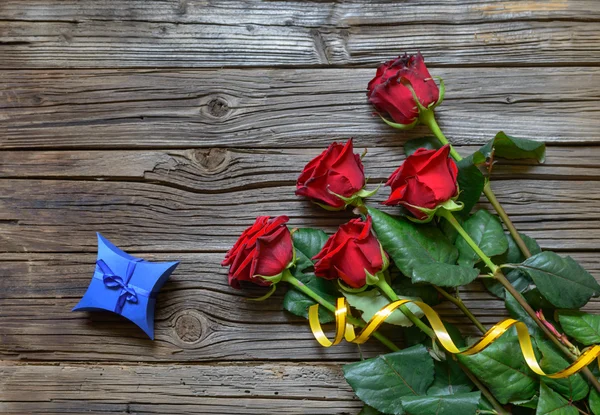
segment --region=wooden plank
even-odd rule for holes
[[[70,313],[71,309],[86,290],[94,268],[95,254],[2,255],[1,260],[3,272],[0,281],[0,355],[5,359],[35,360],[122,361],[174,362],[179,361],[314,360],[357,360],[361,355],[356,345],[347,344],[326,350],[317,345],[305,319],[283,312],[281,303],[285,289],[283,285],[270,300],[265,302],[248,302],[245,297],[257,297],[265,292],[264,288],[234,290],[227,285],[227,270],[219,265],[224,254],[142,254],[149,260],[181,260],[181,264],[159,295],[155,324],[155,342],[151,341],[129,322],[111,313]],[[361,346],[362,352],[371,356],[386,350],[375,341]]]
[[[162,414],[296,414],[357,413],[362,405],[343,378],[341,366],[332,364],[317,365],[305,362],[297,364],[245,364],[160,365],[156,366],[104,365],[12,365],[5,363],[0,366],[0,411],[4,414],[45,414],[84,413],[101,414],[111,413]]]
[[[78,250],[90,252],[96,249],[95,231],[103,232],[125,249],[143,251],[225,251],[234,243],[238,235],[260,215],[289,215],[291,226],[321,227],[330,232],[352,216],[350,212],[339,214],[328,212],[294,195],[294,185],[282,185],[277,181],[228,191],[200,192],[175,186],[143,182],[59,180],[23,180],[0,180],[0,252],[71,252]],[[494,183],[494,188],[499,199],[520,230],[537,239],[544,248],[558,250],[595,250],[600,243],[600,210],[598,202],[600,181],[507,180]],[[389,194],[386,188],[371,200],[376,204]],[[385,208],[390,212],[394,213],[394,208]]]
[[[0,42],[3,52],[0,68],[24,68],[203,67],[297,65],[307,66],[372,64],[404,50],[420,50],[428,55],[432,64],[445,65],[597,65],[600,61],[597,22],[600,9],[596,3],[588,3],[574,15],[569,10],[569,2],[554,2],[530,8],[542,11],[527,13],[527,6],[489,2],[474,6],[464,4],[453,13],[446,15],[443,8],[430,17],[432,21],[411,21],[407,18],[418,14],[418,8],[407,14],[402,12],[411,5],[398,6],[394,13],[389,14],[383,4],[364,12],[357,2],[339,16],[334,3],[323,9],[315,27],[294,24],[294,16],[303,14],[303,9],[316,9],[308,3],[295,7],[292,15],[282,19],[275,15],[268,19],[278,24],[254,23],[256,13],[247,14],[233,8],[217,19],[209,17],[207,23],[180,22],[178,17],[169,18],[165,15],[166,23],[135,19],[135,5],[122,11],[133,16],[121,21],[111,11],[120,7],[102,8],[100,20],[79,19],[72,15],[67,21],[45,20],[40,22],[23,20],[5,20],[0,29]],[[462,25],[453,18],[461,9],[470,8],[480,21],[476,24]],[[179,16],[188,12],[185,3],[177,3],[175,14]],[[525,15],[524,20],[513,20],[509,26],[502,20],[513,15]],[[200,7],[213,9],[208,15],[220,14],[220,9],[229,7],[218,5]],[[494,17],[504,6],[509,6],[499,21]],[[63,16],[73,9],[71,1],[64,6]],[[142,13],[160,14],[162,7]],[[435,11],[435,5],[430,3],[424,6]],[[8,13],[15,15],[14,2]],[[536,18],[537,14],[544,16],[541,21]]]
[[[355,137],[359,146],[399,146],[407,138],[430,134],[422,126],[407,134],[389,128],[374,116],[365,96],[365,88],[375,69],[280,70],[169,71],[5,71],[0,81],[0,149],[124,148],[139,147],[150,148],[240,147],[249,148],[322,147],[339,138]],[[561,143],[597,143],[600,139],[600,97],[597,86],[600,82],[598,71],[590,68],[539,68],[535,70],[518,68],[444,68],[433,71],[445,79],[447,87],[446,100],[436,111],[443,129],[455,144],[484,143],[502,129],[516,136]]]
[[[445,23],[462,24],[494,21],[551,20],[600,21],[600,12],[594,0],[546,0],[531,2],[504,0],[469,2],[463,0],[396,2],[392,3],[384,0],[362,1],[320,1],[317,8],[311,2],[293,1],[271,1],[267,3],[257,0],[212,0],[209,5],[199,0],[165,0],[148,2],[144,0],[56,0],[50,7],[45,0],[4,0],[0,6],[4,20],[29,21],[67,21],[105,20],[219,24],[244,23],[264,25],[279,25],[313,27],[325,26],[348,27],[354,25],[394,25],[407,22],[416,23]]]
[[[153,150],[33,151],[0,151],[0,179],[59,179],[145,181],[175,186],[198,192],[232,191],[237,189],[275,184],[293,184],[308,161],[317,156],[325,148],[290,149],[247,149],[229,148]],[[600,147],[548,146],[545,164],[538,164],[530,160],[498,160],[493,171],[493,179],[582,180],[600,180]],[[362,159],[366,173],[372,182],[384,181],[403,161],[405,157],[402,147],[367,147],[367,155]],[[477,150],[478,146],[456,146],[458,152],[465,156]],[[355,152],[362,152],[361,142],[355,139]]]
[[[280,287],[270,300],[262,303],[246,301],[244,297],[258,297],[265,289],[234,290],[227,285],[226,270],[219,265],[223,255],[218,253],[194,254],[142,254],[145,258],[157,261],[179,259],[181,264],[159,295],[155,325],[156,341],[150,341],[130,323],[109,313],[69,313],[85,290],[93,270],[95,254],[0,254],[3,272],[0,282],[0,354],[5,360],[175,362],[202,361],[293,360],[356,360],[361,356],[356,346],[345,344],[328,349],[321,348],[315,341],[305,320],[282,311],[281,301],[286,288]],[[465,303],[484,324],[492,325],[507,315],[504,304],[487,293],[479,281],[461,288],[461,296]],[[478,334],[472,324],[452,305],[444,303],[438,309],[444,318],[458,325],[465,334]],[[573,257],[600,280],[600,261],[595,253],[572,253]],[[372,356],[385,350],[373,340],[360,347],[364,356]],[[600,300],[595,299],[585,307],[590,312],[600,312]]]

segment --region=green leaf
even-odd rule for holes
[[[577,401],[586,397],[590,389],[586,381],[581,374],[576,374],[563,379],[545,379],[546,385],[567,398],[573,401]],[[542,356],[540,362],[541,368],[547,373],[554,373],[564,369],[569,366],[569,362],[564,358],[561,352],[556,350],[555,346],[545,339],[546,338],[536,338],[536,345]]]
[[[312,256],[313,257],[318,254],[328,239],[327,234],[321,230],[308,228],[303,228],[295,231],[292,235],[293,243],[296,250],[296,258],[297,256],[296,268],[299,272],[303,272],[308,268],[313,266]]]
[[[543,382],[542,381],[540,388],[539,403],[537,408],[536,415],[578,415],[577,409],[571,405],[568,401],[559,394],[554,391]]]
[[[358,415],[379,415],[382,413],[371,407],[367,405],[364,405],[364,406]]]
[[[458,172],[458,179],[457,177],[460,193],[458,199],[458,201],[464,204],[463,210],[458,213],[458,216],[467,217],[475,205],[479,200],[485,184],[485,179],[478,167],[473,164],[472,158],[465,158],[457,162]]]
[[[327,301],[334,303],[339,296],[333,281],[331,281],[316,277],[312,272],[308,274],[295,274],[295,277]],[[283,302],[284,309],[300,317],[308,318],[308,308],[316,303],[314,300],[296,289],[290,288],[284,297]],[[319,319],[322,324],[328,323],[335,320],[334,315],[323,307],[319,307]]]
[[[386,414],[401,415],[405,413],[401,401],[401,397],[410,396],[423,396],[434,379],[434,369],[433,360],[424,346],[417,345],[400,351],[349,364],[343,367],[345,378],[358,397],[368,405]]]
[[[600,315],[592,315],[584,312],[574,311],[560,311],[558,314],[558,318],[561,325],[566,334],[572,337],[579,342],[587,346],[600,343]]]
[[[509,233],[505,234],[508,245],[508,249],[503,254],[492,257],[494,264],[517,264],[522,262],[526,259],[512,236]],[[537,254],[541,252],[541,248],[534,239],[524,234],[520,233],[519,234],[532,255]]]
[[[401,398],[402,404],[407,412],[411,415],[475,415],[479,402],[481,396],[481,392],[472,392],[453,395],[441,396],[410,396]]]
[[[511,329],[501,337],[480,353],[470,356],[459,355],[458,360],[469,368],[490,390],[502,405],[515,400],[526,400],[531,398],[537,391],[538,382],[537,377],[529,368],[523,358],[515,331]]]
[[[334,302],[338,296],[337,290],[334,282],[316,277],[313,273],[305,271],[313,266],[312,257],[317,254],[328,239],[327,235],[323,231],[307,228],[297,230],[292,236],[297,258],[296,266],[292,270],[294,276],[318,294],[330,302]],[[284,309],[300,317],[308,318],[308,308],[317,303],[312,299],[296,289],[290,288],[284,297],[283,302]],[[319,313],[320,320],[322,324],[334,321],[334,317],[332,313],[320,306]]]
[[[480,401],[478,407],[479,410],[488,411],[488,413],[495,410],[494,409],[494,408],[485,396],[481,396]]]
[[[358,293],[353,293],[342,291],[348,302],[351,306],[361,311],[363,320],[368,321],[382,308],[389,304],[390,302],[386,296],[381,293],[378,289],[372,289],[370,290]],[[406,327],[414,325],[400,310],[396,310],[384,321],[387,323]],[[407,306],[417,317],[421,318],[423,314],[422,310],[417,306],[413,304],[408,304]],[[401,299],[414,299],[416,298],[398,297]]]
[[[436,289],[429,284],[416,284],[412,283],[411,279],[403,276],[399,276],[393,280],[391,286],[395,293],[400,296],[421,298],[419,299],[431,306],[434,306],[440,303],[440,295]]]
[[[486,255],[492,256],[501,254],[508,250],[508,243],[499,219],[485,210],[479,210],[468,219],[464,223],[463,227],[476,244]],[[459,256],[458,263],[464,266],[471,267],[476,263],[480,261],[479,257],[462,236],[458,235],[456,245],[459,251]]]
[[[434,366],[435,376],[434,381],[427,391],[427,395],[435,396],[461,394],[470,392],[473,388],[473,384],[463,371],[455,360],[451,359],[447,359],[446,361],[435,361]]]
[[[433,137],[421,137],[419,138],[411,139],[404,144],[404,152],[407,157],[413,154],[416,150],[420,148],[424,148],[429,150],[434,149],[438,149],[442,147],[442,145],[437,138]]]
[[[539,401],[539,396],[536,395],[531,398],[527,400],[519,401],[512,401],[511,404],[519,406],[525,408],[536,409],[538,405]]]
[[[506,277],[517,290],[522,293],[525,290],[531,285],[533,285],[533,282],[526,272],[516,269],[514,269],[509,272],[505,274]],[[500,298],[505,299],[505,290],[501,283],[496,280],[492,278],[483,278],[482,281],[487,289],[493,294]]]
[[[591,410],[594,415],[600,415],[600,394],[596,389],[592,388],[589,397],[589,405]]]
[[[466,284],[474,280],[478,274],[478,270],[471,268],[454,265],[458,255],[457,250],[445,237],[439,229],[431,225],[418,225],[404,219],[392,217],[374,208],[368,208],[368,212],[373,221],[373,228],[384,249],[388,253],[402,273],[410,277],[414,283],[425,282],[440,286],[458,286]]]
[[[524,322],[527,326],[532,335],[538,334],[542,334],[540,329],[532,318],[527,313],[517,301],[509,292],[505,290],[504,296],[505,300],[505,306],[511,317],[517,320]]]
[[[510,234],[506,234],[508,245],[507,251],[500,255],[494,256],[491,260],[496,264],[517,264],[522,262],[526,259],[523,255],[513,238]],[[526,272],[519,270],[511,270],[504,275],[518,291],[522,293],[531,286],[533,282]],[[484,279],[483,282],[487,289],[493,294],[504,299],[504,288],[496,279]],[[534,239],[520,233],[521,238],[523,239],[531,254],[534,255],[541,252],[541,249]]]
[[[574,260],[570,257],[562,257],[550,251],[545,251],[529,258],[518,267],[527,273],[533,280],[543,296],[556,307],[573,309],[581,307],[587,303],[592,296],[597,296],[600,292],[600,286],[593,277]]]
[[[554,309],[554,306],[544,297],[542,295],[538,288],[532,284],[522,291],[523,296],[533,309]]]
[[[541,163],[545,162],[545,144],[534,140],[524,139],[509,136],[501,131],[496,134],[495,138],[482,147],[479,151],[484,157],[488,158],[494,148],[494,156],[497,157],[509,159],[534,159]]]

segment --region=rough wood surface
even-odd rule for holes
[[[324,2],[315,7],[312,2],[235,2],[231,5],[223,1],[207,6],[204,2],[184,1],[158,2],[158,6],[146,8],[144,2],[137,1],[124,10],[114,1],[88,2],[67,1],[56,11],[51,11],[39,1],[25,2],[10,1],[0,7],[0,12],[7,18],[0,29],[3,58],[0,62],[2,68],[29,67],[53,68],[108,67],[203,67],[283,65],[296,66],[372,64],[398,53],[397,49],[427,53],[432,63],[444,64],[531,65],[565,64],[596,65],[600,62],[597,7],[589,0],[571,7],[573,1],[553,0],[521,4],[517,1],[483,2],[473,4],[461,1],[446,2],[442,8],[436,2],[400,3],[378,2],[374,4]],[[89,15],[86,5],[94,4]]]
[[[51,365],[0,365],[0,411],[4,414],[50,414],[81,413],[82,408],[86,408],[85,413],[97,414],[116,413],[193,414],[204,413],[224,414],[243,413],[264,415],[267,407],[269,414],[332,414],[332,409],[341,414],[353,414],[358,412],[362,405],[345,382],[340,366],[331,364],[312,364],[304,362],[299,364],[266,364],[256,363],[153,366],[137,365],[75,365],[71,364]],[[24,394],[24,390],[35,392]]]
[[[0,79],[0,143],[3,148],[58,148],[207,147],[323,147],[335,139],[355,137],[361,146],[397,146],[410,137],[418,137],[428,132],[422,127],[404,135],[386,126],[373,115],[365,94],[366,85],[374,73],[374,69],[351,69],[174,71],[61,71],[5,71]],[[437,111],[439,120],[447,135],[457,144],[487,143],[499,130],[521,137],[560,143],[597,143],[600,120],[596,115],[600,110],[600,75],[595,68],[445,68],[434,71],[447,83],[446,99]]]
[[[347,344],[329,349],[318,348],[304,320],[281,311],[284,286],[266,303],[245,301],[265,292],[258,288],[236,291],[226,284],[226,270],[219,265],[227,248],[257,214],[289,214],[293,226],[320,226],[329,232],[352,216],[328,213],[293,195],[295,178],[305,163],[332,141],[354,137],[356,147],[370,149],[364,163],[372,186],[384,179],[404,158],[402,146],[407,139],[425,135],[423,127],[403,134],[382,125],[366,102],[365,89],[377,63],[403,52],[423,51],[433,75],[444,77],[447,89],[445,102],[436,110],[441,126],[462,154],[468,154],[499,131],[549,142],[547,162],[543,165],[503,160],[495,166],[493,188],[521,231],[536,238],[542,246],[575,257],[600,281],[600,36],[600,3],[595,0],[300,1],[216,0],[0,0],[0,412],[9,414],[120,413],[157,414],[356,414],[362,406],[343,379],[340,364],[385,351],[372,340],[360,348]],[[159,295],[153,343],[127,321],[108,313],[70,313],[90,281],[98,230],[126,250],[152,260],[181,260],[181,264]],[[460,289],[461,297],[484,324],[490,325],[507,315],[503,302],[493,298],[478,281]],[[466,334],[477,334],[471,323],[452,305],[444,302],[436,309]],[[600,300],[594,298],[585,309],[599,314]],[[389,193],[385,188],[372,200],[375,204]],[[397,330],[388,334],[401,343]]]
[[[281,303],[285,290],[282,286],[268,302],[259,303],[247,301],[244,297],[256,297],[265,293],[264,289],[237,291],[226,284],[226,271],[219,266],[222,253],[172,254],[141,254],[152,260],[181,260],[181,265],[159,295],[155,328],[156,340],[151,342],[128,322],[110,313],[70,313],[89,283],[95,258],[94,254],[0,254],[3,276],[0,280],[0,356],[9,361],[72,361],[186,362],[243,361],[356,360],[361,356],[357,346],[346,344],[327,349],[317,347],[305,320],[282,311]],[[490,296],[478,281],[461,289],[461,297],[484,324],[492,325],[508,315],[502,302]],[[452,304],[443,303],[436,308],[451,322],[457,324],[464,333],[474,335],[478,332]],[[600,278],[600,260],[595,253],[572,253],[573,258],[581,262],[595,277]],[[385,350],[373,339],[360,348],[366,358]],[[594,300],[586,306],[590,312],[600,312],[600,300]]]

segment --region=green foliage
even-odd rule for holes
[[[518,269],[514,269],[505,274],[506,277],[509,281],[518,291],[522,293],[531,285],[533,285],[533,282],[529,276],[524,272]],[[500,298],[505,299],[505,290],[501,283],[496,280],[492,278],[486,278],[482,280],[486,288],[493,294]]]
[[[577,409],[571,405],[568,401],[559,394],[554,391],[543,382],[541,382],[539,401],[536,413],[536,415],[578,415]]]
[[[373,289],[358,293],[342,292],[351,306],[361,311],[363,320],[368,321],[374,316],[376,312],[390,303],[390,300],[377,289]],[[395,310],[385,321],[387,323],[407,327],[414,324],[399,310]],[[407,307],[419,318],[423,316],[423,313],[419,307],[413,304],[408,304]],[[414,299],[416,298],[398,297],[401,299]]]
[[[393,280],[391,286],[395,293],[399,296],[420,298],[424,302],[431,306],[434,306],[440,303],[440,295],[436,289],[429,284],[416,284],[412,283],[411,279],[403,276],[399,276]]]
[[[442,147],[442,145],[439,140],[435,137],[422,137],[409,140],[404,144],[404,152],[407,157],[413,154],[416,150],[420,148],[424,148],[428,150],[434,149],[438,149]]]
[[[527,313],[517,301],[509,292],[505,290],[504,296],[505,300],[505,306],[511,317],[517,320],[521,321],[526,324],[529,330],[532,335],[543,334],[538,326],[532,318]]]
[[[509,248],[502,254],[493,257],[492,260],[495,264],[517,264],[521,263],[526,259],[510,234],[505,234]],[[534,283],[526,272],[519,270],[511,270],[504,275],[518,291],[522,293]],[[494,279],[484,279],[483,282],[487,289],[493,294],[504,299],[504,289],[502,285]],[[519,232],[519,234],[532,255],[542,252],[541,249],[535,240]]]
[[[587,346],[590,345],[600,343],[600,315],[593,315],[583,312],[563,310],[558,313],[558,318],[561,325],[566,334],[572,337],[579,342]]]
[[[334,282],[316,277],[309,269],[313,267],[312,257],[318,253],[328,239],[327,235],[323,231],[306,228],[297,230],[293,235],[293,242],[296,252],[296,256],[297,260],[296,265],[292,270],[293,275],[312,290],[325,299],[333,303],[338,296]],[[308,318],[308,308],[316,303],[314,300],[303,293],[297,290],[290,288],[284,297],[283,304],[284,309],[292,313],[301,317]],[[321,323],[326,323],[334,321],[334,315],[322,307],[318,310]]]
[[[413,415],[455,415],[459,414],[464,415],[475,415],[479,402],[481,396],[481,392],[472,392],[452,395],[438,396],[409,396],[401,398],[402,404],[408,414]]]
[[[464,204],[463,210],[457,213],[462,217],[467,217],[475,205],[479,200],[485,184],[485,179],[482,173],[479,169],[473,162],[472,158],[468,157],[457,162],[458,172],[458,176],[457,180],[460,192],[458,199],[458,201]]]
[[[385,251],[389,254],[400,271],[411,278],[414,283],[425,282],[440,286],[458,286],[466,284],[474,280],[478,276],[478,271],[472,268],[455,265],[458,254],[457,249],[452,245],[438,228],[430,225],[417,225],[407,220],[392,217],[374,208],[368,208],[368,213],[372,217],[374,230]]]
[[[500,255],[507,251],[508,247],[508,243],[499,219],[485,210],[479,210],[464,222],[463,227],[480,249],[488,256]],[[459,235],[456,241],[456,246],[459,251],[459,256],[458,263],[466,267],[471,267],[481,259],[468,244],[464,238]]]
[[[367,405],[364,405],[364,406],[358,415],[379,415],[382,413],[371,407]]]
[[[472,391],[473,385],[469,379],[460,367],[457,362],[450,358],[445,361],[435,361],[434,366],[435,376],[434,381],[427,391],[427,394],[432,396],[451,395],[465,393]]]
[[[550,251],[544,251],[529,258],[519,265],[519,269],[523,270],[532,278],[540,292],[550,303],[559,308],[579,308],[586,304],[592,296],[597,296],[600,292],[600,287],[594,278],[575,261],[569,257],[562,257]]]
[[[417,345],[400,351],[349,364],[343,367],[345,378],[356,394],[363,402],[377,410],[387,414],[403,415],[405,412],[401,402],[401,397],[414,396],[425,396],[428,388],[434,380],[434,367],[433,360],[424,346]]]
[[[508,246],[508,249],[503,254],[495,256],[492,259],[495,264],[517,264],[522,263],[526,259],[512,236],[508,233],[505,234]],[[541,249],[537,242],[532,238],[520,232],[519,235],[523,240],[532,255],[535,255],[541,252]]]
[[[524,139],[509,136],[501,131],[496,134],[495,138],[491,140],[478,151],[478,155],[474,157],[476,162],[480,162],[483,155],[483,160],[490,157],[493,149],[495,157],[510,159],[534,159],[541,163],[545,162],[545,144],[534,140]]]
[[[586,397],[589,391],[589,386],[581,374],[576,374],[564,379],[545,379],[545,384],[568,399],[573,401],[577,401]],[[538,337],[535,342],[537,347],[541,355],[540,366],[546,373],[554,373],[564,369],[569,366],[569,363],[550,341],[545,338]]]
[[[458,355],[458,360],[466,366],[485,384],[502,405],[517,400],[529,400],[537,391],[538,383],[537,376],[532,372],[524,361],[514,329],[511,329],[492,344],[481,352],[471,356]]]
[[[292,234],[293,244],[296,250],[296,260],[297,258],[296,267],[297,271],[303,272],[308,268],[313,266],[312,256],[313,257],[318,254],[328,239],[327,234],[320,229],[302,228],[303,229],[298,229]]]
[[[593,388],[592,387],[589,397],[589,406],[591,410],[594,415],[600,415],[600,393]]]

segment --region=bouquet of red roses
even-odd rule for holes
[[[354,153],[353,141],[334,143],[307,164],[297,180],[296,194],[307,198],[329,211],[341,211],[351,207],[358,217],[340,226],[331,237],[316,229],[289,229],[287,217],[260,217],[242,235],[226,256],[222,264],[229,267],[229,284],[236,289],[245,281],[270,288],[265,300],[282,281],[292,284],[282,303],[286,310],[309,319],[311,329],[320,345],[328,348],[345,340],[359,345],[373,336],[392,352],[344,366],[345,378],[365,405],[362,414],[458,415],[519,413],[564,415],[600,414],[600,370],[588,366],[600,355],[600,316],[577,311],[600,292],[600,284],[572,258],[541,250],[536,241],[518,232],[492,191],[491,180],[494,165],[499,158],[545,160],[545,144],[500,133],[474,153],[462,158],[452,147],[435,120],[434,109],[444,100],[444,81],[432,79],[420,55],[406,55],[382,64],[368,87],[367,97],[383,121],[395,129],[408,129],[420,123],[428,126],[434,136],[412,140],[405,144],[405,159],[384,184],[391,189],[384,203],[388,214],[366,202],[379,188],[368,189],[361,155]],[[480,278],[491,293],[503,299],[512,317],[485,328],[462,302],[457,288]],[[465,339],[455,327],[443,321],[433,308],[443,299],[454,303],[482,333],[479,339]],[[382,323],[406,328],[404,350],[378,331]],[[473,211],[483,192],[498,216],[482,209]],[[336,322],[333,341],[326,336],[320,324]]]

